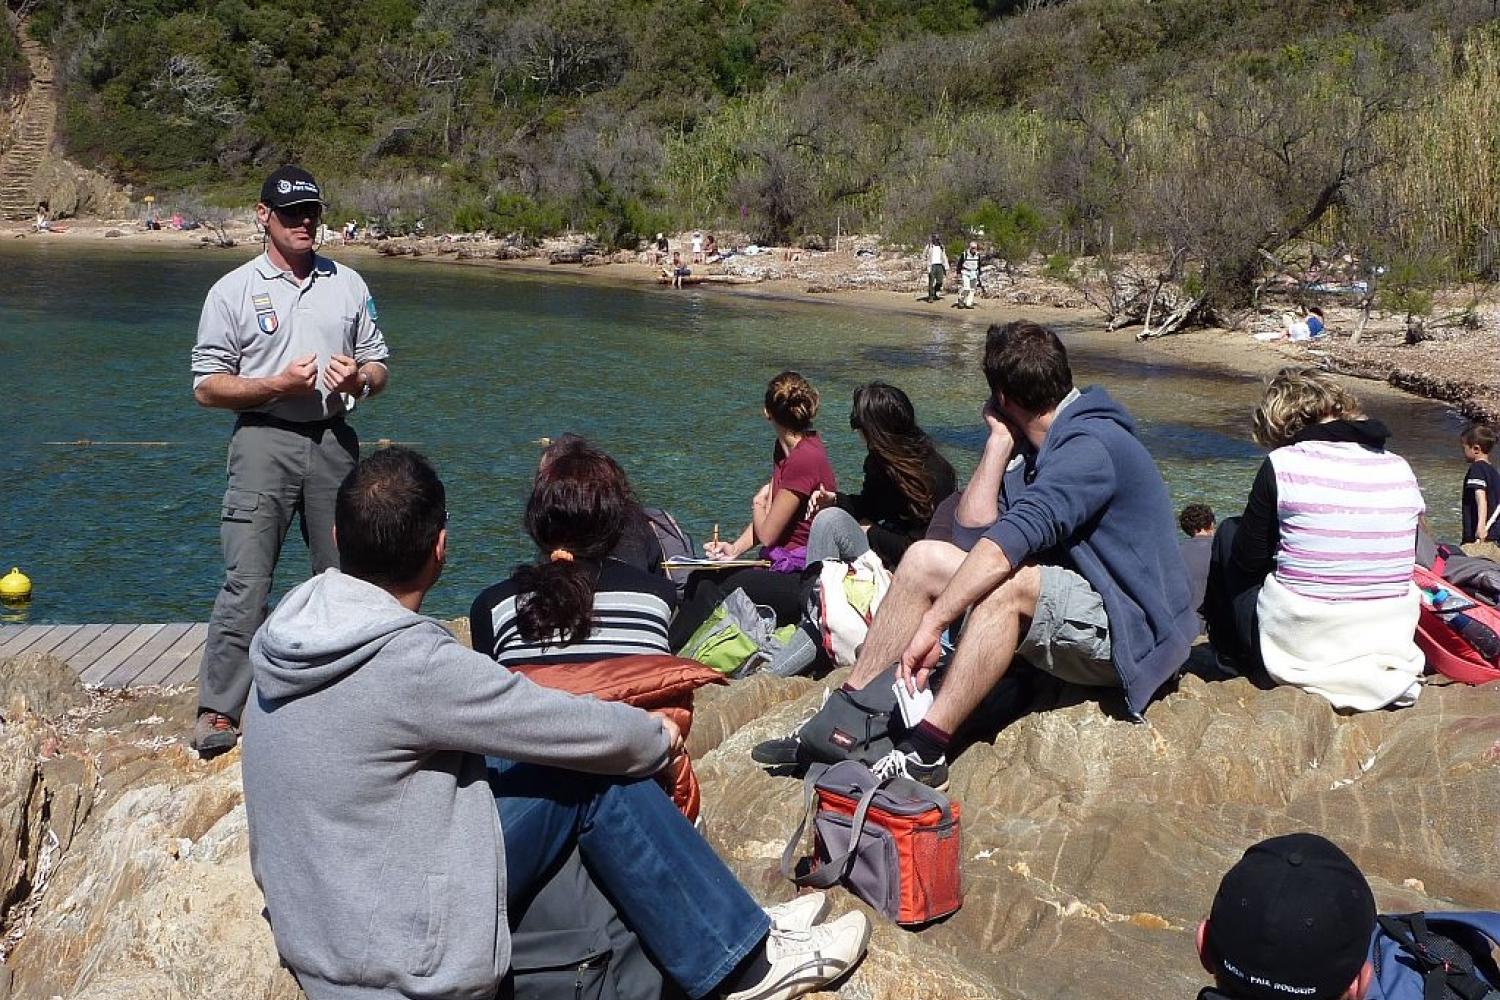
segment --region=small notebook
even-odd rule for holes
[[[666,570],[687,569],[730,569],[756,567],[768,567],[772,564],[768,560],[749,558],[743,558],[723,560],[716,560],[705,558],[683,557],[674,557],[663,561],[662,566]]]

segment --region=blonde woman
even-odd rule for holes
[[[1407,461],[1384,449],[1389,432],[1381,422],[1367,418],[1356,399],[1330,376],[1309,368],[1284,368],[1271,378],[1253,417],[1253,438],[1270,450],[1256,477],[1243,516],[1225,523],[1216,536],[1205,610],[1212,644],[1221,657],[1253,669],[1258,661],[1273,680],[1315,691],[1338,707],[1366,710],[1415,702],[1424,660],[1413,639],[1420,604],[1412,579],[1417,522],[1426,505]]]

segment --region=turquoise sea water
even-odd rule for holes
[[[984,330],[942,307],[923,317],[891,316],[842,306],[781,303],[724,292],[613,285],[564,276],[362,259],[394,357],[391,389],[353,418],[367,447],[380,437],[411,443],[432,457],[449,490],[451,561],[427,609],[441,615],[465,614],[472,596],[530,554],[518,523],[541,438],[572,430],[598,440],[623,462],[646,502],[670,508],[701,541],[716,520],[727,534],[743,526],[750,496],[769,473],[771,439],[759,399],[767,379],[787,366],[804,371],[824,394],[822,429],[842,484],[856,486],[863,454],[847,423],[849,394],[858,383],[879,377],[903,387],[962,475],[971,469],[982,440],[976,412],[986,393],[977,363]],[[206,621],[222,573],[216,528],[231,415],[195,406],[187,362],[203,297],[215,279],[248,255],[232,251],[124,253],[69,246],[60,241],[0,247],[0,573],[18,564],[34,579],[35,595],[24,621]],[[1223,515],[1238,512],[1261,454],[1248,440],[1248,414],[1258,393],[1258,380],[1218,370],[1145,362],[1127,334],[1105,335],[1092,323],[1062,325],[1078,383],[1102,382],[1133,412],[1180,505],[1202,499]],[[1460,420],[1436,404],[1382,394],[1369,407],[1396,430],[1393,446],[1417,468],[1434,525],[1446,537],[1456,532]],[[277,594],[306,576],[307,555],[294,530],[279,571]],[[83,439],[161,445],[68,444]]]

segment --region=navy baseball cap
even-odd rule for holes
[[[1367,959],[1376,922],[1374,898],[1365,879],[1353,861],[1333,843],[1315,834],[1301,833],[1267,839],[1251,847],[1223,879],[1211,907],[1206,941],[1221,970],[1220,985],[1237,996],[1260,1000],[1334,1000],[1346,991]]]
[[[322,203],[320,188],[312,175],[302,168],[288,164],[278,169],[265,179],[260,192],[260,202],[273,209],[314,202]]]

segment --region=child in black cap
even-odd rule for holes
[[[1362,1000],[1368,990],[1372,969],[1368,959],[1376,918],[1374,898],[1363,875],[1348,856],[1328,840],[1307,832],[1272,838],[1252,846],[1222,880],[1207,921],[1200,923],[1196,940],[1201,961],[1216,980],[1217,988],[1200,992],[1200,1000],[1221,996],[1251,1000]]]

